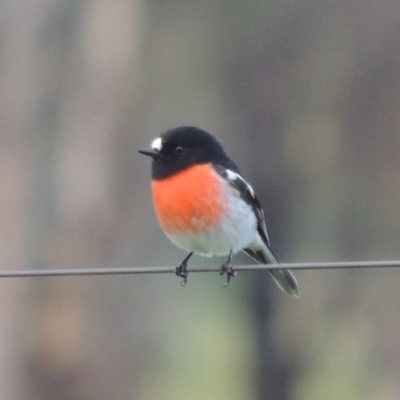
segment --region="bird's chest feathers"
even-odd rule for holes
[[[152,188],[153,200],[158,220],[163,229],[171,233],[182,233],[186,231],[199,232],[204,232],[213,230],[218,224],[224,216],[224,207],[221,189],[222,189],[220,177],[207,165],[198,165],[187,169],[166,179],[153,181]]]

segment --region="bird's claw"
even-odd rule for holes
[[[183,280],[181,283],[181,285],[182,287],[186,285],[187,281],[188,273],[187,268],[187,264],[190,258],[192,257],[193,253],[194,252],[190,252],[186,257],[181,263],[178,267],[175,268],[175,274],[179,277],[183,278]]]
[[[188,274],[187,267],[187,263],[183,262],[178,266],[177,266],[175,270],[175,274],[179,277],[183,278],[183,279],[180,284],[183,288],[186,285],[187,281]]]
[[[229,262],[225,262],[221,267],[220,271],[220,275],[222,275],[226,274],[226,282],[221,286],[224,287],[224,288],[228,286],[230,282],[231,277],[235,277],[237,274],[237,273],[233,268],[231,263]]]

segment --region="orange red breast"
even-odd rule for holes
[[[224,215],[224,207],[221,181],[216,174],[211,165],[206,164],[195,165],[162,180],[153,180],[152,185],[152,192],[154,205],[159,224],[167,233],[183,233],[187,231],[199,233],[211,230],[219,224]]]

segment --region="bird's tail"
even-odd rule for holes
[[[271,269],[269,271],[279,288],[284,291],[288,294],[299,298],[299,286],[295,277],[290,270],[278,269]],[[272,251],[269,247],[265,246],[264,248],[256,251],[248,249],[244,250],[250,256],[257,261],[263,264],[279,264],[278,260]]]

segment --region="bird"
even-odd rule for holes
[[[226,262],[221,266],[220,275],[226,274],[226,287],[229,283],[230,278],[236,276],[232,263],[233,254],[243,251],[259,264],[275,264],[279,263],[271,248],[263,210],[253,188],[243,177],[238,166],[227,154],[222,145],[211,133],[194,126],[180,126],[165,131],[152,141],[150,148],[142,148],[137,151],[152,158],[152,179],[151,188],[153,202],[158,223],[168,238],[179,248],[188,252],[187,256],[175,270],[176,274],[183,279],[182,285],[186,284],[188,275],[187,264],[193,254],[207,257],[220,256],[228,256]],[[270,269],[269,272],[280,289],[292,296],[299,297],[299,286],[292,272],[286,269]]]

